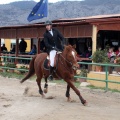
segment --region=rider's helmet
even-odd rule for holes
[[[52,22],[48,20],[45,22],[45,25],[52,25]]]

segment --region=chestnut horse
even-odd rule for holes
[[[75,72],[79,66],[76,59],[76,52],[71,45],[68,46],[66,46],[63,52],[59,54],[56,55],[56,63],[55,67],[56,67],[55,71],[53,75],[54,77],[58,77],[64,79],[67,83],[66,97],[67,97],[69,101],[70,99],[70,88],[72,88],[78,96],[81,101],[82,104],[85,105],[86,105],[86,100],[84,100],[79,91],[74,85],[72,81],[74,80],[74,76]],[[41,80],[44,76],[45,80],[45,84],[44,88],[48,88],[47,79],[49,75],[49,69],[45,69],[44,64],[45,61],[47,57],[47,53],[41,53],[37,55],[31,60],[28,74],[25,77],[25,78],[20,81],[22,83],[33,75],[36,74],[37,78],[36,81],[39,88],[39,93],[43,96],[44,96],[43,91],[41,87]],[[45,91],[44,92],[45,94]]]

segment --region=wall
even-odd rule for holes
[[[105,80],[105,72],[90,72],[87,77],[90,78],[98,79]],[[97,87],[105,87],[106,85],[106,83],[104,82],[97,81],[87,80],[88,82]],[[120,82],[120,75],[115,74],[117,75],[114,74],[111,74],[109,75],[108,76],[108,80],[113,80],[119,82]],[[120,90],[120,84],[110,83],[108,83],[108,87],[111,89],[115,89]]]
[[[5,38],[4,43],[8,51],[10,51],[11,47],[11,40],[10,39],[6,39]]]
[[[31,40],[29,39],[25,39],[25,40],[27,43],[27,47],[26,52],[30,52],[31,50]]]
[[[12,39],[4,39],[4,42],[7,49],[9,52],[11,49],[11,43],[16,44],[16,41]],[[31,49],[31,40],[29,39],[25,39],[25,40],[27,43],[27,47],[26,52],[29,52]],[[20,40],[19,41],[20,43]]]

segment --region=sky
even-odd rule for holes
[[[0,4],[6,4],[11,2],[20,1],[30,1],[28,0],[0,0]],[[62,0],[47,0],[50,2],[54,3],[60,1],[64,1]],[[67,0],[70,1],[81,1],[79,0]],[[39,2],[41,0],[35,0],[33,1]]]

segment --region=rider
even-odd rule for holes
[[[53,76],[52,75],[54,68],[54,59],[57,51],[63,51],[64,47],[64,37],[62,35],[57,29],[53,28],[52,27],[52,22],[50,21],[46,21],[45,24],[46,28],[46,32],[44,34],[44,42],[47,49],[48,53],[50,57],[50,74],[48,79],[51,80],[53,80]]]

